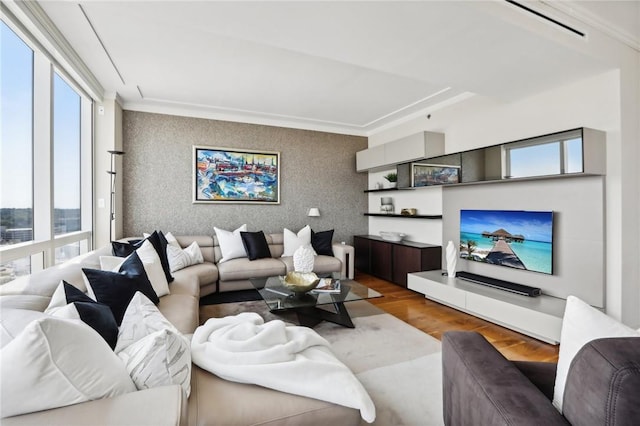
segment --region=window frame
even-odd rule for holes
[[[548,145],[558,143],[558,149],[559,173],[550,174],[551,176],[568,174],[573,173],[580,173],[584,172],[584,143],[583,134],[581,129],[577,129],[557,134],[511,143],[503,145],[503,161],[504,179],[536,177],[550,175],[539,175],[521,176],[513,177],[511,170],[511,152],[519,149],[537,146]],[[576,139],[580,139],[582,146],[582,160],[581,171],[577,171],[568,172],[568,151],[567,146],[568,142]]]
[[[33,51],[32,150],[32,164],[39,164],[32,168],[32,190],[33,240],[0,247],[0,264],[4,264],[27,257],[31,257],[31,273],[54,266],[56,249],[70,244],[79,243],[81,255],[93,249],[93,117],[94,101],[87,93],[56,61],[19,22],[3,9],[0,15],[2,24],[6,25]],[[81,230],[58,235],[54,235],[54,207],[53,184],[54,177],[53,148],[53,88],[54,72],[80,96],[80,192]],[[47,182],[43,185],[35,185],[35,182]]]

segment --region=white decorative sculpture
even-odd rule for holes
[[[455,277],[456,272],[457,256],[457,251],[453,241],[449,241],[446,248],[447,275],[450,277]]]
[[[316,253],[310,245],[308,245],[299,247],[293,254],[294,271],[299,272],[305,273],[312,272],[314,265],[315,255]]]

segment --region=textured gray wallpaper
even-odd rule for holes
[[[135,236],[157,229],[171,232],[177,235],[214,235],[213,226],[231,230],[247,222],[249,231],[282,232],[284,226],[296,232],[307,223],[316,231],[335,229],[334,240],[351,242],[353,234],[367,234],[368,222],[363,213],[367,208],[367,198],[363,191],[367,186],[367,175],[355,172],[355,152],[367,148],[367,138],[249,124],[128,111],[124,111],[123,170],[124,236]],[[271,151],[280,151],[281,171],[281,205],[213,204],[192,204],[192,150],[193,145],[241,148]],[[306,217],[309,207],[318,207],[322,215],[318,218]]]

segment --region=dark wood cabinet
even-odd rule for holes
[[[380,241],[370,240],[370,274],[388,281],[393,281],[393,263],[392,255],[393,257],[392,245]]]
[[[355,266],[358,270],[405,287],[407,286],[407,274],[412,272],[441,269],[442,246],[407,241],[403,242],[390,242],[374,235],[363,235],[361,236],[354,236]]]

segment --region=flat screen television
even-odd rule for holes
[[[518,211],[496,210],[460,210],[460,257],[467,260],[549,274],[553,274],[553,211]]]

